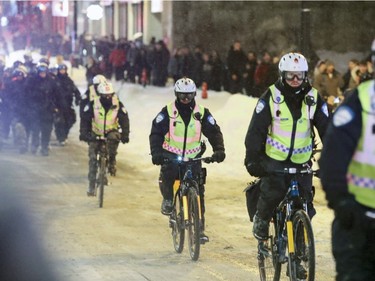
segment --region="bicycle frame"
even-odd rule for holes
[[[98,168],[97,175],[97,187],[95,191],[95,196],[98,189],[99,194],[98,198],[99,202],[99,207],[101,208],[103,207],[104,193],[104,187],[107,183],[105,182],[106,178],[108,159],[108,150],[106,138],[101,138],[97,140],[98,142],[97,164]]]
[[[179,158],[176,160],[168,160],[177,162],[179,166],[178,171],[179,177],[175,181],[173,188],[174,195],[173,200],[173,210],[174,210],[170,216],[170,226],[172,229],[172,233],[174,245],[176,252],[182,253],[185,236],[184,230],[187,230],[189,242],[189,250],[191,258],[195,261],[199,258],[200,246],[201,243],[200,238],[200,233],[203,222],[202,221],[202,212],[199,191],[199,186],[200,182],[197,181],[198,178],[195,174],[194,164],[200,161],[205,161],[206,163],[213,162],[211,157],[204,158],[185,159]]]
[[[201,161],[212,160],[211,157],[206,157],[204,158],[196,158],[192,159],[186,158],[180,158],[176,160],[179,165],[179,179],[175,180],[174,189],[174,205],[176,200],[178,191],[182,199],[182,204],[184,212],[184,218],[185,226],[187,226],[189,218],[188,217],[189,212],[188,205],[188,192],[191,187],[196,189],[198,202],[200,225],[202,218],[202,214],[200,201],[199,188],[198,189],[195,187],[199,187],[198,183],[194,177],[193,172],[193,166],[195,162]],[[184,168],[186,170],[183,172]]]
[[[299,195],[299,183],[297,179],[297,175],[302,174],[314,174],[315,172],[308,166],[301,169],[289,168],[279,171],[273,171],[272,174],[283,175],[288,175],[292,176],[287,192],[284,198],[275,209],[273,217],[274,233],[265,241],[259,241],[258,248],[258,257],[260,273],[262,281],[270,280],[268,276],[268,270],[273,271],[274,274],[271,280],[279,280],[281,268],[281,264],[288,262],[288,272],[290,280],[299,280],[297,277],[297,262],[303,258],[307,261],[308,271],[308,281],[313,280],[315,272],[315,259],[314,240],[310,220],[307,214],[307,200]],[[297,243],[306,243],[310,253],[303,252],[302,246]],[[272,259],[273,269],[267,266],[267,259]],[[288,253],[286,257],[286,249]],[[297,250],[295,247],[297,244]],[[268,252],[270,250],[272,254]]]

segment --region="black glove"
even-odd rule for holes
[[[80,134],[79,137],[80,142],[81,141],[88,142],[89,140],[89,135],[85,134]]]
[[[225,152],[222,150],[217,150],[219,151],[215,151],[212,156],[212,159],[216,162],[218,163],[223,162],[226,156]]]
[[[152,155],[152,163],[155,165],[162,165],[164,162],[164,158],[163,153],[156,153]]]
[[[267,175],[266,171],[260,163],[248,163],[246,166],[246,168],[248,172],[251,176],[258,177],[262,177],[266,175]]]
[[[332,203],[332,206],[335,212],[335,215],[337,219],[344,229],[351,229],[354,224],[359,221],[360,225],[362,220],[364,220],[365,216],[365,214],[364,210],[359,203],[356,202],[353,197],[349,197],[345,198],[340,199],[336,202]]]
[[[124,135],[121,136],[121,141],[123,144],[128,143],[129,143],[129,137]]]

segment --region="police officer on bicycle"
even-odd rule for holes
[[[173,186],[174,181],[178,178],[178,164],[174,162],[164,163],[164,159],[168,156],[173,157],[180,156],[190,158],[195,158],[201,154],[201,138],[202,134],[206,136],[213,149],[213,160],[219,163],[225,160],[225,153],[223,136],[221,131],[214,118],[208,109],[197,104],[194,97],[196,96],[196,86],[193,80],[185,77],[176,81],[174,89],[176,100],[170,103],[161,110],[153,121],[149,139],[153,165],[162,165],[160,170],[159,185],[163,199],[161,207],[162,214],[168,215],[172,212]],[[204,186],[200,185],[200,193],[203,228],[201,231],[201,239],[208,243],[208,238],[204,233]]]
[[[101,137],[106,137],[108,141],[108,172],[114,177],[116,173],[116,158],[119,142],[125,143],[129,143],[129,119],[127,111],[122,103],[114,92],[112,84],[108,82],[104,82],[98,85],[99,96],[95,97],[91,102],[86,105],[83,111],[80,129],[80,140],[88,142],[89,146],[89,171],[88,175],[89,183],[89,187],[87,193],[88,196],[94,196],[95,184],[97,168],[97,155],[99,148],[99,142],[96,140]]]
[[[286,194],[290,177],[281,175],[268,175],[266,171],[281,170],[286,167],[302,167],[305,163],[310,163],[314,146],[314,126],[316,127],[321,138],[322,138],[328,124],[329,116],[327,106],[318,93],[310,84],[307,77],[308,65],[304,56],[298,53],[288,53],[282,57],[279,63],[279,70],[280,76],[276,83],[270,86],[260,98],[255,109],[248,129],[245,141],[246,150],[245,165],[250,175],[257,177],[262,177],[260,185],[260,195],[257,205],[257,211],[254,217],[253,234],[257,239],[262,240],[267,239],[269,224],[274,210]],[[312,203],[312,175],[298,176],[299,182],[304,191],[304,195],[308,203],[309,216],[311,217],[316,213]],[[305,275],[303,267],[300,274]]]
[[[374,255],[375,249],[375,80],[373,79],[362,83],[352,91],[335,112],[331,123],[326,134],[324,147],[319,161],[321,181],[325,192],[329,207],[335,211],[335,216],[332,227],[332,249],[336,264],[336,281],[356,281],[373,280],[375,273],[375,259]],[[372,45],[372,60],[375,65],[375,39]]]

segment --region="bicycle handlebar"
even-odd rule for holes
[[[311,169],[313,168],[309,166],[311,165],[305,164],[302,168],[296,167],[286,167],[283,169],[276,169],[271,171],[267,171],[268,174],[289,175],[308,174],[311,174],[318,177],[319,171],[319,169],[315,170]]]
[[[286,167],[286,168],[278,170],[274,170],[268,173],[273,174],[291,175],[302,174],[313,174],[314,172],[311,167],[304,168],[300,168],[292,167],[290,168]]]
[[[188,158],[179,156],[175,158],[171,158],[165,157],[164,159],[164,163],[174,162],[180,164],[184,163],[188,163],[202,161],[206,163],[210,163],[217,162],[211,157],[206,157],[192,158]]]

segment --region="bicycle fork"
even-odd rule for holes
[[[184,220],[186,225],[189,224],[189,212],[188,195],[186,194],[184,194],[182,198],[184,214]],[[200,196],[201,195],[197,194],[197,200],[198,208],[199,220],[201,223],[202,218],[200,198]]]

